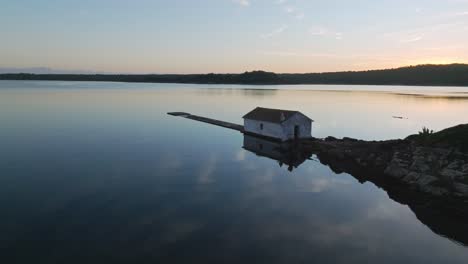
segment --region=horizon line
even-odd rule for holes
[[[363,70],[346,70],[338,71],[304,72],[277,72],[259,69],[253,70],[249,70],[238,72],[215,72],[193,73],[139,73],[117,72],[111,72],[87,70],[76,70],[56,69],[48,67],[26,67],[22,68],[12,67],[0,67],[0,75],[11,74],[20,74],[43,75],[196,75],[219,74],[242,74],[252,72],[262,72],[280,74],[319,74],[334,73],[357,72],[379,71],[400,69],[405,68],[428,66],[441,66],[464,65],[468,65],[468,63],[455,62],[453,63],[430,63],[418,64],[386,68],[379,68]],[[42,73],[32,72],[33,70],[40,71],[48,71]],[[6,72],[10,70],[13,72]]]

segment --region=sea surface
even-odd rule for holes
[[[436,131],[468,121],[468,87],[352,86],[312,85],[282,86],[192,85],[184,84],[150,84],[90,82],[0,81],[0,255],[3,263],[328,263],[468,263],[468,245],[433,227],[434,223],[423,222],[408,205],[396,201],[383,189],[369,182],[361,182],[352,175],[345,173],[336,173],[313,156],[297,166],[289,167],[279,161],[244,148],[245,138],[240,132],[165,114],[172,111],[180,111],[241,124],[243,115],[257,106],[298,110],[313,119],[313,136],[321,138],[329,136],[377,140],[403,138],[426,127]]]

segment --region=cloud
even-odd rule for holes
[[[344,35],[340,32],[336,32],[335,35],[335,39],[340,40],[342,40],[343,36]]]
[[[287,0],[277,0],[277,4],[283,4],[287,2]]]
[[[419,41],[423,39],[423,36],[421,35],[415,35],[411,36],[408,36],[400,40],[401,43],[408,43],[415,42]]]
[[[217,160],[218,160],[217,156],[213,153],[212,153],[207,160],[204,165],[202,165],[198,178],[198,182],[202,184],[204,184],[211,183],[215,181],[214,176],[214,172],[216,169]]]
[[[299,19],[303,19],[305,15],[304,13],[300,12],[301,13],[297,13],[295,16],[295,18]]]
[[[273,31],[266,34],[262,34],[261,37],[262,38],[270,38],[280,34],[284,32],[288,27],[287,25],[283,25],[279,27],[274,30]]]
[[[433,17],[435,19],[440,20],[447,20],[460,19],[464,19],[467,15],[468,17],[468,11],[464,10],[460,11],[454,12],[447,12],[441,13]]]
[[[329,37],[333,37],[338,40],[340,40],[343,38],[343,34],[341,32],[337,32],[326,28],[324,27],[316,26],[309,29],[309,33],[312,35],[317,36]]]
[[[262,51],[261,53],[265,55],[279,56],[284,57],[313,57],[332,58],[340,58],[342,57],[336,54],[326,53],[307,53],[292,51]]]
[[[250,5],[250,1],[248,0],[231,0],[234,2],[242,6],[248,6]]]
[[[288,13],[294,13],[296,11],[294,7],[289,6],[285,8],[285,11]]]
[[[321,27],[312,27],[309,31],[309,32],[311,35],[322,36],[326,35],[330,32],[325,28]]]
[[[419,41],[423,39],[439,38],[445,34],[452,33],[459,33],[464,30],[462,27],[467,24],[464,22],[457,22],[453,23],[448,23],[432,24],[426,25],[422,27],[405,30],[386,33],[380,35],[379,37],[393,42],[406,43],[410,43]]]
[[[463,11],[465,12],[458,12],[453,14],[453,16],[457,17],[464,16],[468,16],[468,11]]]
[[[304,18],[305,14],[301,11],[295,7],[291,6],[286,6],[285,8],[284,6],[284,11],[288,14],[289,14],[298,19],[300,19],[299,20]]]
[[[244,161],[246,158],[246,151],[243,149],[239,150],[235,155],[235,160],[238,161]]]

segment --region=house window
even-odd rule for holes
[[[263,130],[263,126],[264,127],[262,122],[260,125],[260,130]]]

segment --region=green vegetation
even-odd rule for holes
[[[408,85],[459,86],[468,86],[468,64],[451,64],[449,65],[424,65],[405,67],[394,69],[353,72],[320,73],[306,74],[298,74],[282,75],[292,83],[306,83],[339,84],[359,84],[382,85]]]
[[[16,74],[0,74],[0,80],[42,80],[73,81],[103,81],[126,82],[166,83],[177,83],[222,84],[279,84],[283,83],[278,74],[261,71],[253,71],[240,74],[189,74],[185,75],[177,74],[166,74],[162,75],[154,74],[141,75],[107,74],[31,74],[24,73]]]
[[[29,74],[25,73],[15,74],[0,74],[0,80],[49,80],[72,81],[107,81],[130,82],[169,83],[188,83],[211,84],[351,84],[374,85],[422,85],[445,86],[468,86],[468,64],[451,64],[449,65],[424,65],[405,67],[393,69],[349,72],[316,73],[296,74],[279,74],[262,71],[257,71],[247,72],[240,74],[190,74],[186,75],[182,74],[159,74],[137,75],[113,74]]]
[[[463,151],[468,151],[468,124],[464,124],[452,127],[435,133],[431,130],[425,128],[418,134],[409,136],[407,139],[415,141],[426,146],[443,147],[451,147],[459,149]]]
[[[434,133],[434,131],[432,130],[427,129],[429,128],[424,127],[423,126],[422,131],[419,132],[419,135],[422,136],[428,136]]]
[[[434,133],[434,131],[426,127],[423,127],[421,131],[419,131],[417,135],[412,135],[407,138],[410,139],[414,140],[420,144],[429,145],[431,144],[431,135],[435,134]]]

